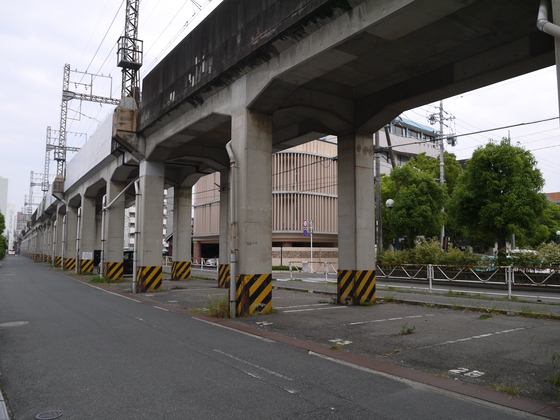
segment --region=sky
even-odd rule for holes
[[[44,173],[47,125],[51,127],[55,143],[60,125],[60,111],[64,64],[71,64],[70,89],[82,93],[91,88],[94,95],[120,97],[121,72],[116,66],[116,43],[124,28],[124,0],[59,0],[52,2],[41,0],[4,2],[0,16],[0,128],[0,177],[9,178],[8,203],[14,204],[17,211],[21,211],[30,192],[31,171],[36,181]],[[533,152],[546,181],[544,192],[560,192],[560,127],[558,119],[558,98],[555,68],[551,67],[459,96],[443,99],[443,107],[448,118],[444,132],[458,134],[458,145],[445,147],[460,159],[469,158],[475,148],[509,135],[513,142]],[[220,0],[140,0],[139,37],[144,43],[144,65],[139,73],[141,78],[201,20],[219,4]],[[112,114],[113,106],[87,102],[69,101],[67,146],[81,147],[102,121]],[[403,117],[428,126],[428,115],[438,112],[439,102],[404,112]],[[478,131],[554,118],[550,121],[471,135]],[[50,182],[56,173],[56,164],[50,151]],[[34,203],[39,203],[43,193],[37,185],[33,190]],[[201,12],[195,4],[203,6]]]

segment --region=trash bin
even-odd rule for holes
[[[308,273],[309,271],[308,261],[302,261],[302,272],[304,273]]]

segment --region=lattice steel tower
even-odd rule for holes
[[[143,42],[137,38],[138,32],[139,0],[127,0],[124,35],[120,37],[118,41],[117,62],[117,66],[122,68],[122,81],[121,98],[132,97],[138,105],[140,99],[140,92],[138,72],[143,63]]]

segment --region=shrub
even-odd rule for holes
[[[434,264],[439,263],[441,253],[439,240],[435,239],[427,240],[425,238],[421,238],[416,244],[412,251],[413,259],[414,263],[419,264]]]
[[[552,267],[560,267],[560,245],[552,242],[542,244],[536,249],[540,255],[543,266]]]
[[[510,255],[512,258],[514,266],[529,267],[541,266],[541,257],[539,252],[531,250],[524,249],[524,250],[511,251]]]

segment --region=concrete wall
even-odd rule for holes
[[[88,178],[90,174],[96,172],[102,167],[117,158],[111,154],[112,138],[112,131],[113,125],[112,114],[110,114],[101,124],[92,136],[88,140],[77,154],[67,164],[66,168],[65,189],[78,185],[83,180]]]

